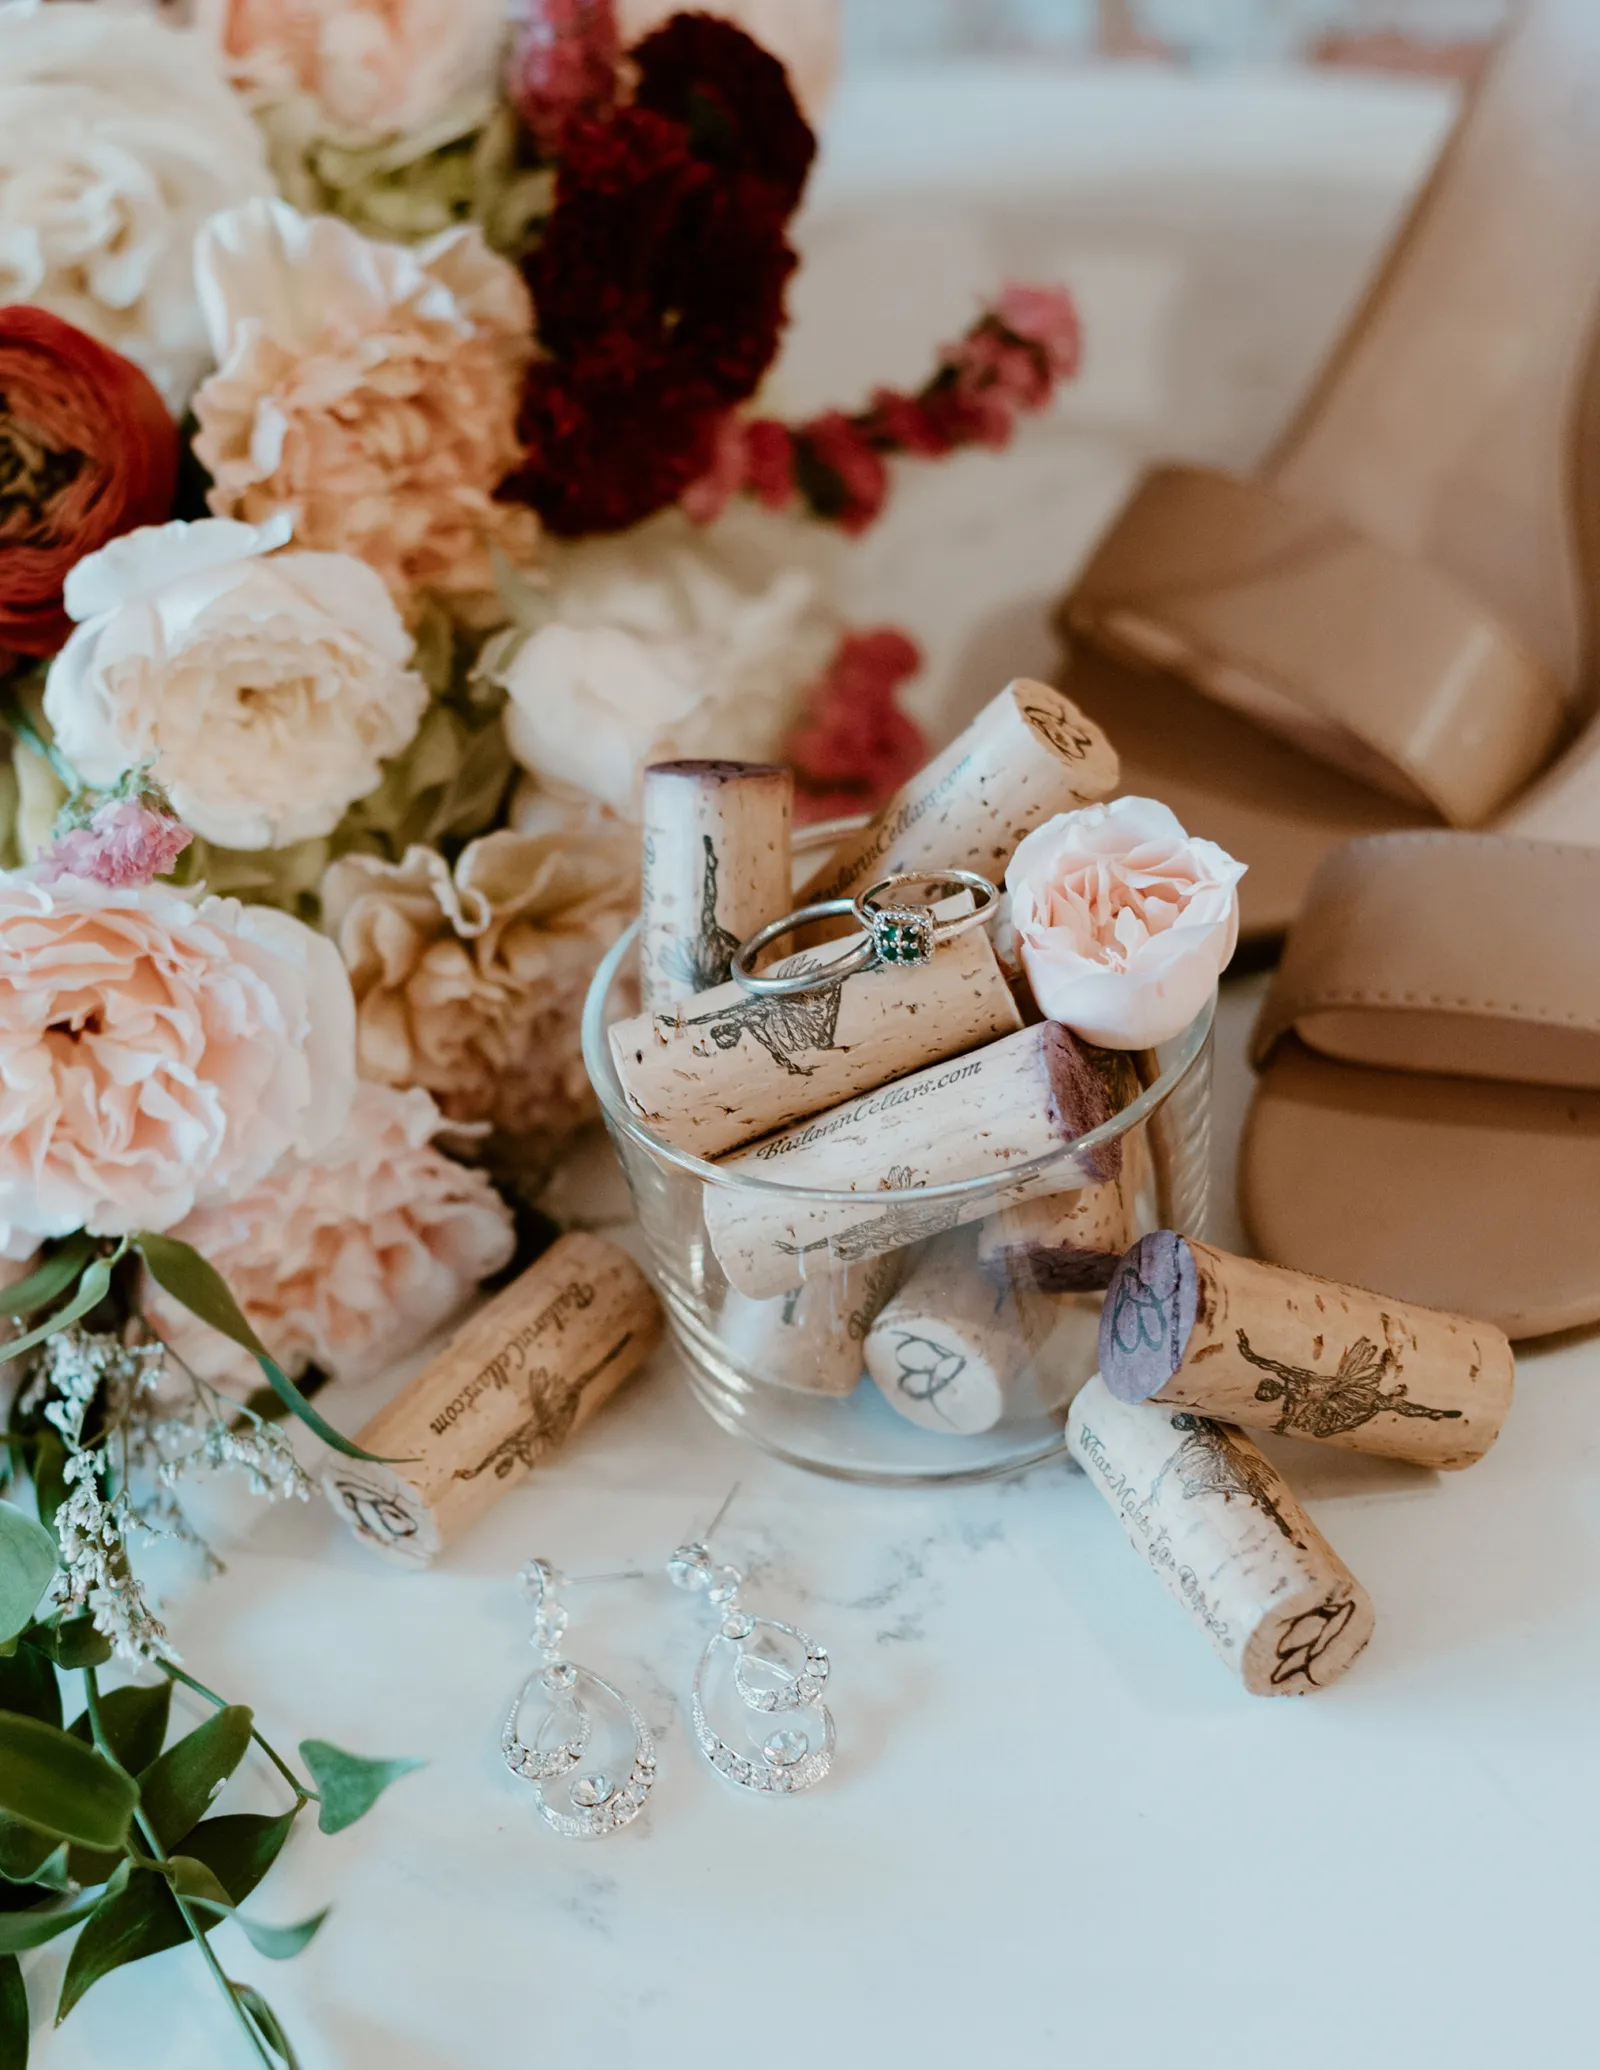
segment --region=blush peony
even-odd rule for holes
[[[1006,884],[1021,957],[1035,999],[1043,1013],[1099,1046],[1124,1049],[1149,1048],[1180,1033],[1202,1011],[1237,943],[1238,885],[1246,867],[1210,841],[1190,837],[1168,807],[1154,800],[1129,796],[1056,816],[1022,840],[1007,869]]]
[[[412,644],[378,575],[348,555],[272,550],[289,537],[286,519],[257,528],[220,519],[136,530],[80,563],[68,577],[64,601],[78,628],[51,666],[43,702],[62,751],[86,783],[109,789],[128,768],[148,764],[182,821],[204,837],[229,849],[277,848],[331,831],[349,805],[380,782],[382,761],[408,746],[428,701],[425,684],[409,666]]]
[[[314,1364],[343,1379],[368,1378],[458,1314],[483,1279],[508,1263],[515,1245],[511,1214],[487,1178],[450,1158],[433,1144],[443,1118],[426,1092],[359,1083],[344,1131],[316,1157],[288,1157],[254,1187],[224,1204],[197,1209],[172,1232],[199,1250],[221,1273],[262,1342],[291,1376]],[[146,1281],[145,1306],[159,1332],[185,1363],[211,1382],[258,1383],[255,1361]]]
[[[267,104],[302,97],[311,103],[322,126],[351,142],[420,128],[457,109],[467,110],[491,97],[509,13],[503,0],[199,0],[198,17],[237,87]]]
[[[217,369],[195,393],[196,454],[212,474],[211,510],[254,523],[291,511],[299,547],[354,554],[376,569],[404,609],[418,592],[435,592],[460,609],[494,604],[491,541],[518,559],[530,558],[538,530],[530,511],[493,501],[494,489],[520,456],[515,429],[520,377],[532,350],[533,306],[516,269],[488,249],[477,227],[449,231],[415,250],[371,241],[334,217],[305,218],[281,201],[258,201],[212,218],[196,243],[196,272]]]
[[[196,229],[212,211],[273,190],[263,145],[247,110],[222,77],[213,54],[196,34],[166,25],[147,10],[13,1],[0,5],[0,303],[29,303],[53,312],[128,357],[148,374],[171,409],[179,411],[204,361],[205,339],[193,283],[192,250]]]
[[[105,1235],[169,1228],[195,1208],[253,1186],[287,1151],[316,1152],[344,1126],[354,1082],[352,998],[334,945],[280,912],[221,899],[192,902],[161,884],[119,888],[68,876],[49,883],[25,870],[0,875],[0,1248],[16,1256],[39,1239],[84,1228]]]

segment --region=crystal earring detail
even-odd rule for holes
[[[536,1610],[530,1642],[540,1654],[540,1665],[522,1684],[512,1702],[500,1737],[503,1755],[512,1772],[532,1785],[538,1810],[548,1825],[562,1837],[599,1838],[631,1822],[643,1808],[655,1779],[654,1739],[638,1711],[611,1683],[565,1657],[561,1650],[569,1615],[556,1598],[560,1589],[574,1585],[547,1561],[534,1558],[519,1572],[518,1583]],[[633,1742],[625,1780],[617,1780],[585,1758],[594,1734],[594,1715],[584,1697],[615,1707]],[[521,1738],[520,1721],[524,1705],[536,1694],[546,1699],[530,1742]],[[565,1791],[572,1810],[561,1810],[547,1797],[544,1785],[580,1771]],[[577,1577],[575,1582],[643,1578],[631,1573]]]
[[[713,1767],[740,1787],[766,1793],[792,1793],[814,1786],[829,1773],[835,1748],[835,1723],[821,1696],[831,1674],[828,1651],[793,1624],[752,1614],[738,1600],[744,1578],[737,1568],[715,1562],[704,1543],[698,1541],[678,1546],[668,1560],[668,1573],[675,1586],[704,1597],[719,1619],[697,1665],[691,1692],[690,1717],[696,1740]],[[706,1714],[706,1680],[723,1653],[733,1652],[732,1682],[745,1707],[776,1721],[772,1729],[747,1757],[714,1730]],[[763,1631],[788,1641],[796,1659],[791,1665],[776,1657],[757,1636]],[[735,1487],[706,1536],[711,1535],[731,1504]]]

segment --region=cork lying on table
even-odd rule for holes
[[[1303,1509],[1283,1478],[1242,1431],[1209,1418],[1154,1402],[1120,1402],[1097,1375],[1078,1393],[1067,1415],[1067,1445],[1097,1491],[1117,1515],[1129,1540],[1251,1694],[1275,1696],[1312,1693],[1342,1676],[1369,1640],[1375,1620],[1370,1598]]]
[[[731,957],[743,940],[790,909],[793,772],[775,765],[711,760],[680,760],[647,766],[642,781],[642,853],[639,961],[643,1002],[648,1012],[660,1012],[728,981]]]
[[[1445,1469],[1463,1468],[1482,1458],[1498,1437],[1513,1398],[1514,1360],[1507,1337],[1491,1325],[1229,1254],[1166,1230],[1146,1235],[1126,1256],[1108,1290],[1100,1334],[1101,1372],[1111,1392],[1126,1401],[1154,1400],[1190,1407],[1243,1425]]]
[[[362,1430],[356,1442],[387,1464],[337,1457],[322,1476],[330,1502],[366,1543],[402,1561],[424,1566],[569,1437],[644,1363],[661,1338],[661,1312],[655,1293],[633,1260],[617,1246],[591,1233],[569,1233],[463,1324],[442,1352]]]
[[[1109,796],[1118,786],[1118,758],[1102,732],[1059,690],[1031,679],[1016,679],[1002,690],[955,740],[896,792],[867,829],[847,839],[811,877],[797,898],[797,904],[856,894],[890,873],[914,870],[972,869],[999,883],[1020,839],[1054,815]]]
[[[679,1003],[669,1014],[642,1014],[614,1024],[608,1034],[614,1066],[631,1112],[677,1149],[708,1159],[939,1059],[963,1053],[1020,1028],[1021,1018],[982,929],[974,929],[943,945],[922,965],[868,968],[835,985],[789,995],[757,996],[733,982]],[[779,975],[826,963],[826,948],[776,964]],[[935,907],[940,918],[971,907],[970,894]]]
[[[979,1187],[970,1199],[874,1205],[874,1195],[991,1177],[1005,1199],[1009,1169],[1049,1154],[1109,1117],[1104,1085],[1067,1031],[1048,1022],[904,1078],[766,1138],[720,1162],[720,1170],[782,1188],[817,1188],[859,1195],[862,1199],[812,1203],[781,1190],[704,1185],[703,1215],[711,1246],[731,1285],[754,1298],[775,1296],[819,1272],[834,1271],[974,1220],[995,1208],[998,1193]],[[1113,1142],[1077,1175],[1086,1183],[1112,1178],[1120,1167],[1120,1147]],[[1013,1183],[1017,1189],[1060,1190],[1065,1173],[1057,1163],[1047,1176],[1029,1175]]]

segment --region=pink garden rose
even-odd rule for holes
[[[352,140],[414,130],[451,110],[484,101],[493,93],[508,11],[503,0],[199,0],[198,17],[235,85],[266,104],[308,97],[325,126]]]
[[[289,1150],[316,1151],[344,1125],[354,1082],[354,1022],[349,984],[334,944],[279,911],[212,897],[196,904],[159,883],[120,888],[67,875],[51,883],[23,870],[0,874],[0,1250],[15,1256],[42,1238],[84,1229],[101,1236],[170,1228],[195,1207],[249,1188]]]
[[[57,838],[36,867],[36,875],[46,882],[70,875],[115,887],[141,886],[169,872],[194,836],[180,823],[131,799],[110,799],[99,806],[86,826],[73,827]]]
[[[525,561],[537,542],[537,522],[530,510],[494,501],[494,489],[521,457],[515,421],[522,371],[532,351],[533,311],[527,288],[513,266],[488,249],[477,226],[452,229],[414,249],[372,241],[334,217],[307,218],[274,199],[213,216],[196,241],[196,281],[217,367],[195,393],[196,454],[214,477],[208,500],[213,513],[257,524],[290,512],[298,548],[355,555],[379,572],[402,611],[430,591],[460,607],[488,603],[495,619],[492,544]]]
[[[1203,1008],[1237,943],[1238,883],[1246,868],[1213,843],[1189,836],[1169,808],[1155,800],[1128,796],[1056,816],[1025,837],[1005,873],[1012,920],[1035,1001],[1047,1016],[1104,1048],[1150,1048],[1180,1033]]]
[[[511,1214],[487,1178],[447,1156],[432,1143],[443,1119],[428,1093],[360,1083],[343,1133],[314,1158],[288,1157],[254,1187],[230,1202],[196,1210],[173,1232],[199,1250],[222,1274],[253,1328],[282,1367],[296,1376],[312,1363],[342,1378],[366,1378],[402,1355],[458,1313],[482,1279],[508,1263],[515,1245]],[[210,1381],[254,1382],[259,1377],[249,1356],[149,1284],[145,1306],[161,1335],[191,1368]]]

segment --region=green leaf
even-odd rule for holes
[[[426,1765],[423,1761],[412,1759],[374,1760],[352,1755],[326,1741],[312,1739],[300,1742],[299,1753],[309,1770],[320,1798],[319,1830],[326,1834],[335,1834],[361,1819],[389,1786],[404,1775]]]
[[[52,1836],[38,1834],[17,1821],[6,1819],[0,1822],[6,1828],[8,1864],[0,1867],[0,1912],[26,1909],[29,1905],[43,1903],[50,1892],[78,1892],[83,1882],[70,1872],[73,1851],[67,1842],[52,1842]],[[114,1868],[121,1856],[111,1855],[103,1858]],[[24,1873],[13,1873],[8,1861],[13,1858]],[[110,1868],[96,1878],[97,1883],[106,1881]]]
[[[97,1257],[85,1268],[73,1298],[62,1308],[22,1336],[0,1342],[0,1362],[12,1360],[86,1314],[104,1298],[109,1288],[115,1257]]]
[[[112,1756],[129,1774],[139,1775],[153,1763],[161,1753],[169,1717],[172,1683],[165,1679],[153,1685],[127,1684],[106,1692],[98,1699],[102,1728]],[[90,1714],[85,1710],[69,1727],[74,1736],[86,1742],[94,1742]]]
[[[24,1634],[24,1642],[11,1657],[0,1659],[0,1709],[34,1717],[57,1726],[63,1721],[59,1684],[51,1661],[34,1644],[34,1632]]]
[[[84,1615],[61,1623],[56,1631],[55,1662],[64,1670],[72,1671],[102,1665],[110,1658],[113,1650],[111,1640],[94,1625],[92,1616]]]
[[[43,1831],[98,1849],[120,1848],[124,1844],[139,1792],[133,1778],[67,1733],[40,1720],[11,1713],[0,1713],[0,1809]]]
[[[215,1713],[159,1757],[139,1778],[143,1809],[163,1848],[171,1848],[188,1835],[242,1760],[249,1745],[253,1719],[249,1707],[230,1705]]]
[[[123,1891],[101,1905],[83,1928],[69,1959],[56,2014],[58,2024],[92,1985],[113,1969],[179,1945],[188,1938],[188,1930],[164,1878],[153,1871],[136,1870]],[[205,1820],[184,1838],[184,1855],[209,1867],[235,1905],[245,1900],[268,1871],[293,1826],[294,1811],[272,1817],[256,1814],[236,1814]],[[217,1922],[201,1917],[198,1922],[206,1933]]]
[[[95,1912],[106,1897],[115,1897],[128,1881],[129,1865],[125,1860],[107,1885],[106,1892],[83,1899],[77,1903],[50,1911],[32,1911],[0,1916],[0,1954],[14,1954],[36,1948],[83,1923]]]
[[[0,1500],[0,1639],[12,1639],[29,1626],[33,1613],[56,1571],[56,1545],[51,1533],[12,1502]]]
[[[232,1981],[230,1987],[238,1999],[246,2008],[267,2044],[289,2070],[300,2070],[298,2060],[277,2019],[264,1999],[253,1987]]]
[[[177,1895],[200,1902],[215,1911],[231,1913],[233,1908],[228,1893],[210,1866],[197,1858],[182,1854],[174,1854],[168,1860],[171,1886]]]
[[[293,1925],[275,1926],[254,1920],[235,1909],[204,1865],[175,1855],[169,1864],[175,1869],[184,1864],[183,1881],[175,1879],[174,1888],[198,1910],[219,1918],[228,1918],[245,1932],[255,1950],[271,1960],[291,1960],[313,1939],[331,1911],[331,1906]]]
[[[62,1293],[75,1281],[94,1249],[93,1239],[81,1233],[70,1237],[24,1278],[0,1292],[0,1316],[23,1316],[42,1306]]]
[[[10,2070],[27,2070],[30,2042],[30,2019],[26,1991],[18,1961],[13,1955],[0,1958],[0,2062]]]
[[[154,1279],[176,1301],[255,1357],[277,1397],[329,1447],[351,1458],[370,1460],[375,1457],[340,1434],[315,1410],[264,1347],[245,1318],[222,1276],[190,1245],[170,1236],[142,1233],[134,1239]]]
[[[0,1816],[0,1878],[9,1884],[29,1886],[39,1883],[62,1844],[53,1835],[41,1832],[10,1816]]]
[[[40,1522],[54,1532],[54,1520],[58,1509],[69,1493],[65,1475],[67,1452],[59,1434],[52,1429],[42,1429],[34,1441],[31,1469],[35,1503]]]

